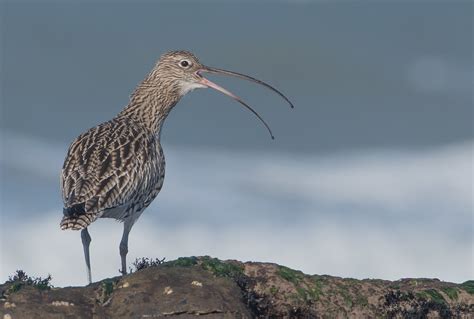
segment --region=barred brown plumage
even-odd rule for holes
[[[60,224],[61,229],[81,230],[81,235],[86,263],[89,284],[91,281],[89,247],[91,239],[87,227],[98,218],[112,218],[124,222],[124,229],[122,239],[120,243],[121,269],[122,274],[126,274],[126,256],[128,252],[128,236],[133,225],[147,206],[153,201],[162,188],[165,174],[165,160],[160,141],[162,124],[171,110],[185,94],[197,88],[213,88],[235,99],[259,118],[267,128],[273,138],[270,128],[252,108],[238,97],[202,76],[205,72],[226,74],[235,76],[259,83],[276,92],[281,96],[293,107],[290,101],[281,93],[266,83],[239,73],[212,68],[202,65],[192,53],[185,51],[173,51],[163,55],[148,75],[132,94],[129,103],[115,118],[90,129],[76,138],[70,146],[61,173],[61,186],[64,205],[62,220]]]

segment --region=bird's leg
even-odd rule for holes
[[[85,260],[87,268],[87,272],[88,282],[90,285],[92,282],[91,275],[90,258],[89,251],[89,247],[91,240],[91,238],[86,227],[81,232],[81,236],[84,252]]]
[[[134,221],[130,219],[126,219],[124,222],[124,226],[123,235],[120,244],[119,248],[121,259],[121,271],[122,275],[126,275],[127,273],[127,269],[126,258],[128,251],[128,239],[130,231],[133,225]]]

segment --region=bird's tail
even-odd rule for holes
[[[68,208],[64,208],[63,211],[64,216],[61,221],[60,226],[62,230],[70,229],[75,230],[79,230],[83,229],[87,227],[99,217],[99,213],[85,212],[85,204],[79,204]]]
[[[70,217],[64,216],[60,224],[61,229],[63,230],[70,229],[75,230],[79,230],[83,229],[87,227],[98,218],[98,214],[85,214],[78,217]]]

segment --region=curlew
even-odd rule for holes
[[[186,93],[198,88],[212,88],[236,100],[253,113],[266,127],[273,139],[273,134],[265,121],[248,104],[232,93],[203,77],[203,73],[223,74],[252,81],[271,89],[293,106],[287,97],[267,83],[246,75],[230,71],[204,66],[192,53],[185,51],[174,51],[163,54],[146,78],[140,83],[132,94],[128,104],[115,118],[90,129],[76,138],[69,147],[61,173],[61,188],[64,205],[61,229],[81,230],[81,236],[87,270],[88,283],[92,283],[89,249],[91,238],[87,227],[98,218],[113,218],[123,222],[124,227],[119,249],[121,260],[121,273],[126,274],[126,258],[128,251],[128,239],[131,228],[145,209],[155,198],[162,188],[165,174],[165,159],[160,142],[160,136],[163,123],[170,111]]]

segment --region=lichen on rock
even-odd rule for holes
[[[133,274],[104,280],[84,287],[73,287],[46,289],[26,284],[28,276],[20,272],[19,280],[11,280],[0,286],[2,306],[0,312],[3,318],[54,318],[61,317],[94,318],[152,318],[161,316],[183,318],[198,316],[205,318],[333,318],[337,317],[358,318],[372,317],[389,318],[467,318],[474,316],[474,281],[470,280],[460,284],[443,282],[436,279],[403,279],[396,281],[373,279],[360,280],[322,275],[307,275],[300,271],[272,263],[242,262],[231,260],[225,261],[206,256],[202,257],[184,257],[165,262],[161,259],[143,259]]]

